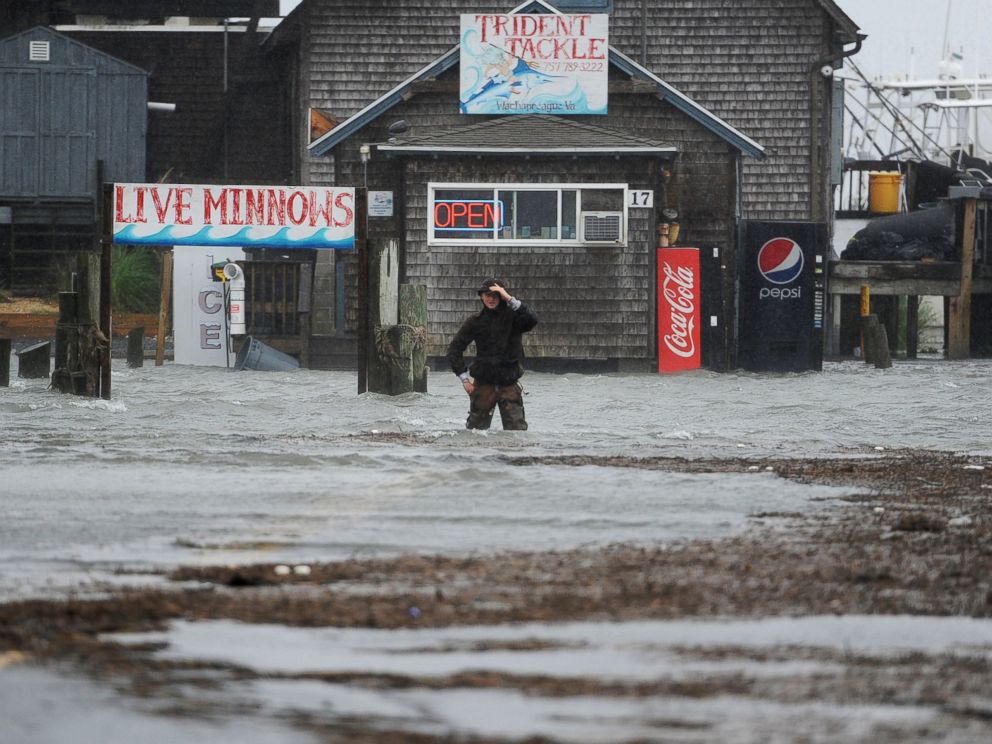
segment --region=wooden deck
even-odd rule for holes
[[[0,313],[0,338],[10,339],[54,337],[58,314],[12,313]],[[134,327],[145,326],[147,336],[155,336],[158,325],[158,316],[154,314],[114,314],[112,320],[112,328],[114,335],[125,335]]]
[[[862,287],[867,287],[871,297],[878,298],[881,316],[888,328],[890,343],[894,343],[899,329],[898,306],[882,302],[882,298],[908,297],[906,320],[907,357],[915,358],[918,333],[917,297],[944,296],[947,357],[953,359],[968,358],[971,354],[971,301],[973,296],[992,295],[992,265],[973,263],[968,272],[961,262],[887,261],[852,261],[837,260],[828,263],[828,290],[832,305],[832,319],[829,346],[830,353],[837,354],[843,345],[842,339],[846,339],[850,347],[852,321],[850,310],[845,314],[843,299],[860,295]],[[987,321],[980,320],[981,327],[987,328]]]
[[[923,296],[940,296],[955,297],[961,294],[962,268],[960,262],[888,261],[850,261],[839,260],[828,262],[828,287],[830,295],[858,295],[862,285],[869,285],[872,295]],[[992,294],[992,265],[975,264],[973,273],[971,294]]]

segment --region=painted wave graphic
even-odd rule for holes
[[[194,232],[169,226],[152,233],[144,233],[140,226],[128,225],[113,234],[113,242],[120,244],[143,245],[164,245],[197,246],[202,245],[240,247],[267,247],[287,249],[298,248],[333,249],[354,249],[354,237],[340,238],[340,234],[326,228],[303,231],[299,228],[282,227],[277,229],[256,227],[224,228],[208,226]]]

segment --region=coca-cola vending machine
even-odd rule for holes
[[[825,223],[748,221],[743,224],[738,311],[738,363],[741,368],[752,371],[805,371],[822,369],[822,360],[827,232]]]
[[[659,354],[658,363],[659,374],[695,369],[701,367],[701,352],[700,333],[701,327],[700,257],[698,248],[666,248],[657,249],[658,323]]]

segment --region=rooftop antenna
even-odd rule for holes
[[[942,53],[942,59],[948,62],[950,57],[949,38],[950,21],[951,17],[953,0],[947,0],[944,35]]]

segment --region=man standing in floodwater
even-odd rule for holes
[[[446,355],[452,370],[461,380],[463,388],[470,398],[470,409],[466,424],[468,429],[489,429],[495,406],[498,405],[504,430],[527,430],[527,426],[522,398],[522,388],[518,381],[523,373],[523,354],[522,335],[537,326],[537,319],[521,301],[511,296],[501,281],[488,277],[477,290],[484,307],[480,312],[467,318],[449,345]],[[469,370],[465,364],[463,354],[472,341],[476,346],[476,359]]]

